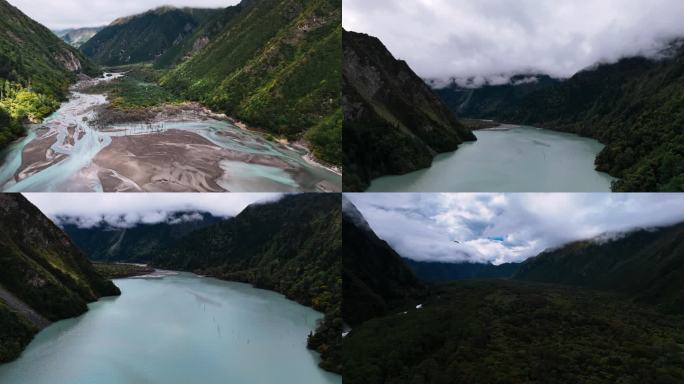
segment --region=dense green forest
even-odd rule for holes
[[[282,1],[264,0],[249,2],[206,47],[168,73],[161,81],[162,85],[185,98],[199,101],[214,110],[224,112],[254,126],[291,139],[308,138],[320,158],[336,164],[340,164],[341,138],[330,140],[341,132],[337,115],[340,108],[341,16],[341,0]]]
[[[569,79],[555,83],[546,78],[537,83],[513,86],[486,87],[466,93],[456,86],[437,91],[451,108],[461,112],[467,117],[494,119],[505,122],[530,125],[570,132],[597,139],[607,146],[596,159],[596,168],[618,178],[613,185],[613,191],[684,191],[684,49],[679,41],[675,41],[664,51],[659,59],[636,57],[626,58],[612,64],[601,64],[578,73]]]
[[[345,380],[346,384],[415,383],[445,384],[466,383],[556,383],[560,384],[593,383],[679,383],[684,381],[684,318],[662,315],[655,310],[633,305],[611,295],[576,289],[505,281],[475,281],[432,287],[429,297],[418,310],[412,305],[396,308],[392,314],[371,320],[354,329],[344,340]]]
[[[54,321],[79,315],[87,310],[86,304],[103,296],[116,295],[120,293],[117,287],[99,275],[88,260],[63,232],[20,194],[2,194],[0,201],[0,362],[8,361],[16,357],[39,329]]]
[[[379,40],[368,35],[345,31],[343,37],[344,56],[343,63],[344,153],[344,191],[364,191],[372,179],[389,174],[402,174],[431,166],[433,157],[440,153],[456,150],[462,142],[475,140],[475,136],[458,122],[453,114],[405,62],[396,60]]]
[[[4,0],[0,0],[0,12],[3,16],[0,20],[0,149],[25,133],[21,123],[25,121],[38,121],[56,109],[61,99],[65,96],[68,85],[75,79],[75,73],[80,71],[93,74],[96,68],[76,50],[65,43],[46,28],[28,17]]]
[[[514,279],[469,280],[432,285],[417,289],[408,269],[386,243],[377,238],[358,211],[346,201],[344,228],[344,247],[343,319],[352,328],[343,341],[344,381],[351,384],[550,383],[611,383],[679,383],[684,381],[684,319],[681,309],[681,279],[683,225],[575,243],[543,254],[522,264]],[[444,266],[431,266],[426,277],[442,276]]]
[[[684,314],[684,223],[674,226],[649,230],[638,230],[615,239],[599,239],[572,243],[558,249],[545,252],[524,262],[515,276],[516,279],[531,281],[577,286],[617,292],[637,302],[657,306],[662,312]]]

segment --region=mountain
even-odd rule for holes
[[[4,0],[0,0],[0,64],[0,148],[25,133],[21,123],[26,120],[36,121],[46,116],[59,106],[59,101],[65,97],[68,86],[76,77],[76,72],[83,72],[93,75],[97,68],[75,49],[69,46],[57,37],[47,28],[34,21]]]
[[[344,126],[343,139],[344,145],[345,191],[361,191],[366,189],[373,178],[390,174],[402,174],[428,167],[436,154],[456,150],[463,141],[474,141],[476,136],[457,122],[456,118],[422,80],[409,67],[406,62],[395,59],[382,43],[376,38],[363,34],[345,31],[343,36],[343,90]]]
[[[342,269],[343,293],[343,318],[348,325],[355,326],[371,318],[385,314],[398,303],[421,294],[423,290],[423,286],[403,262],[401,257],[384,241],[377,237],[356,207],[344,197],[343,200],[342,233],[343,243],[343,265]]]
[[[198,101],[214,110],[224,112],[257,128],[294,140],[303,138],[311,143],[315,154],[320,159],[337,164],[341,164],[341,110],[340,106],[341,18],[341,0],[252,0],[241,2],[241,9],[209,43],[190,58],[170,71],[161,80],[162,86],[187,99]]]
[[[197,53],[203,49],[221,33],[228,25],[232,19],[239,15],[242,10],[249,2],[244,0],[242,3],[222,9],[218,9],[208,18],[178,43],[174,44],[154,60],[154,67],[164,69],[172,68],[178,64],[188,60]]]
[[[78,48],[89,40],[105,27],[87,27],[85,28],[76,28],[59,30],[53,31],[55,34],[68,44],[76,48]]]
[[[83,53],[100,64],[112,66],[145,62],[151,62],[179,44],[205,22],[221,12],[221,10],[192,8],[176,8],[167,6],[148,11],[142,14],[118,19],[114,21],[91,38],[80,48]]]
[[[251,205],[234,218],[222,221],[190,233],[167,247],[160,249],[153,263],[155,267],[190,271],[223,279],[251,283],[258,287],[277,291],[291,299],[325,313],[325,319],[309,339],[309,346],[322,354],[322,367],[335,372],[341,371],[339,351],[341,342],[342,322],[340,318],[341,292],[342,279],[340,274],[341,252],[340,194],[301,194],[286,196],[276,202]]]
[[[38,330],[48,325],[50,322],[79,315],[87,311],[86,303],[94,301],[101,297],[120,294],[117,287],[97,274],[88,260],[64,233],[20,194],[0,194],[0,363],[17,357]]]
[[[606,172],[619,179],[613,185],[613,191],[684,191],[684,91],[684,41],[679,40],[672,43],[656,58],[632,57],[622,59],[615,63],[600,64],[582,71],[565,81],[533,92],[501,109],[493,117],[501,121],[535,126],[574,133],[596,139],[606,145],[596,160],[597,170]]]
[[[488,119],[499,116],[501,110],[535,92],[557,84],[559,80],[540,74],[522,74],[513,76],[507,84],[492,85],[488,84],[473,88],[465,87],[453,82],[447,86],[434,89],[434,91],[450,109],[460,116],[469,118]]]
[[[510,263],[499,265],[475,263],[451,263],[418,261],[405,258],[403,260],[408,267],[412,270],[419,279],[425,282],[432,283],[446,282],[454,280],[477,279],[510,278],[515,274],[520,266],[518,263]]]
[[[522,265],[517,279],[472,280],[428,285],[421,296],[397,295],[388,311],[377,311],[355,297],[367,297],[367,286],[396,286],[396,271],[403,261],[396,255],[381,262],[367,250],[374,248],[367,241],[372,232],[358,212],[348,206],[343,217],[343,288],[345,321],[350,307],[354,308],[357,321],[343,339],[344,381],[348,384],[389,383],[399,384],[494,383],[580,383],[649,382],[676,383],[684,381],[684,317],[662,311],[669,305],[657,307],[641,303],[656,299],[663,303],[680,303],[682,277],[680,272],[684,224],[654,231],[639,231],[618,239],[603,237],[593,242],[581,242],[556,255],[552,251]],[[348,269],[366,270],[368,264],[373,266],[370,273],[360,274],[359,283],[349,284]],[[603,292],[558,283],[607,288],[616,292]],[[630,292],[648,300],[634,301],[620,291]]]
[[[640,302],[656,305],[661,311],[684,314],[684,223],[670,227],[636,231],[611,237],[607,236],[592,240],[575,242],[555,250],[545,252],[524,262],[515,276],[515,279],[547,283],[563,284],[617,292]]]
[[[181,211],[170,214],[164,222],[152,224],[139,223],[129,227],[118,227],[110,225],[104,220],[93,226],[84,226],[78,217],[61,216],[56,218],[58,224],[72,240],[91,260],[111,262],[149,262],[159,249],[168,246],[184,236],[194,231],[218,222],[223,219],[207,212]]]

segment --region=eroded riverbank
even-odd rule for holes
[[[63,191],[149,192],[160,191],[187,192],[248,192],[279,191],[284,192],[341,191],[341,175],[309,160],[307,148],[267,140],[259,133],[240,128],[230,122],[207,114],[185,113],[164,114],[164,111],[152,111],[157,117],[144,123],[106,124],[108,118],[97,115],[107,103],[105,95],[78,92],[85,87],[119,78],[122,74],[110,74],[100,79],[83,81],[73,86],[70,99],[41,124],[31,126],[27,137],[11,146],[1,154],[0,185],[4,191]]]

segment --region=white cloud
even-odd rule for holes
[[[623,57],[641,53],[654,54],[662,44],[676,37],[684,36],[684,8],[680,0],[558,0],[550,1],[528,0],[419,0],[406,1],[385,0],[343,0],[343,24],[346,29],[368,33],[381,39],[395,56],[407,61],[418,74],[426,78],[447,78],[490,77],[520,73],[542,72],[557,77],[567,77],[597,62],[611,62]]]
[[[357,206],[375,232],[403,256],[411,259],[451,262],[491,262],[497,264],[522,261],[545,250],[578,240],[590,239],[604,235],[599,241],[625,231],[673,224],[684,221],[684,194],[367,194],[345,194]]]
[[[209,212],[216,216],[228,217],[237,215],[246,207],[252,203],[271,201],[281,198],[282,194],[268,193],[227,193],[223,194],[171,193],[105,194],[89,193],[24,193],[23,195],[49,217],[54,219],[58,216],[75,216],[75,223],[83,227],[90,227],[97,224],[103,220],[111,225],[119,227],[129,227],[138,223],[157,223],[165,221],[188,221],[197,219],[197,215],[187,214],[177,217],[169,217],[170,214],[181,211],[192,211]]]
[[[13,5],[30,17],[51,29],[57,29],[98,26],[107,25],[117,18],[136,14],[165,5],[181,7],[206,8],[222,8],[237,4],[241,0],[7,0]]]

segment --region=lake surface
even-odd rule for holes
[[[120,78],[123,74],[107,74],[101,78],[79,82],[72,87],[68,101],[42,123],[28,126],[28,136],[14,143],[0,153],[0,190],[10,192],[221,192],[341,192],[341,175],[312,161],[306,149],[299,145],[273,141],[256,132],[240,128],[229,121],[197,116],[184,112],[175,114],[176,118],[162,117],[152,123],[124,124],[100,127],[95,124],[99,112],[108,102],[105,95],[78,92],[92,85]]]
[[[611,182],[615,179],[605,173],[597,172],[594,165],[595,158],[604,146],[596,140],[580,137],[576,135],[529,127],[511,126],[509,130],[488,130],[474,131],[479,141],[461,145],[457,151],[437,156],[432,167],[400,176],[387,176],[373,180],[368,192],[610,192]]]
[[[318,368],[318,356],[306,348],[306,337],[323,315],[271,291],[259,290],[245,284],[228,282],[182,273],[177,275],[154,279],[126,279],[114,280],[122,291],[121,297],[103,299],[89,306],[89,312],[77,318],[57,322],[39,333],[17,361],[0,366],[0,382],[16,384],[176,384],[200,383],[205,384],[342,384],[341,376],[328,373]]]

